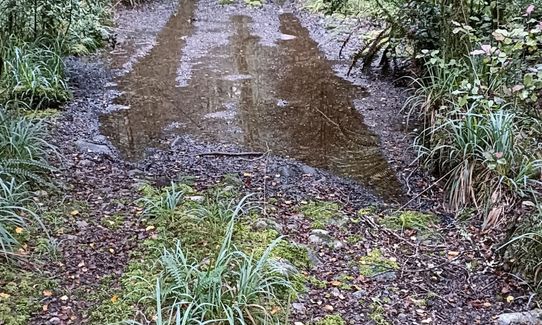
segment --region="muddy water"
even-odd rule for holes
[[[329,170],[340,175],[351,177],[386,197],[396,197],[399,193],[400,185],[380,151],[377,138],[363,123],[363,118],[356,110],[352,102],[365,96],[365,90],[346,81],[336,75],[306,30],[293,14],[277,13],[278,30],[272,32],[273,36],[262,38],[253,31],[263,23],[245,15],[230,15],[217,13],[198,20],[194,27],[194,1],[183,1],[158,36],[156,46],[117,82],[122,93],[116,103],[125,108],[101,117],[102,131],[122,153],[126,158],[134,160],[141,158],[148,147],[159,147],[162,140],[174,134],[186,135],[212,143],[235,144],[252,151],[270,151],[275,154],[294,158],[312,166]]]

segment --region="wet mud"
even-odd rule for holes
[[[350,178],[371,189],[384,198],[396,198],[401,196],[401,185],[382,152],[379,137],[364,124],[363,117],[355,106],[368,96],[366,89],[338,76],[307,30],[292,12],[276,8],[229,10],[208,1],[182,1],[156,38],[156,45],[125,74],[119,74],[117,81],[120,96],[115,99],[116,110],[101,117],[101,131],[121,153],[123,157],[133,161],[143,159],[149,148],[162,148],[166,139],[176,135],[189,137],[201,142],[239,146],[242,150],[266,152],[298,160],[308,165]],[[127,59],[113,55],[113,63]]]

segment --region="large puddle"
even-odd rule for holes
[[[160,146],[161,140],[172,134],[179,134],[214,143],[236,144],[251,151],[270,151],[274,154],[294,158],[312,166],[328,170],[337,174],[350,177],[371,188],[384,197],[398,197],[401,186],[380,151],[377,138],[363,123],[363,117],[356,111],[353,102],[365,96],[364,90],[337,76],[306,30],[292,13],[277,14],[280,24],[280,32],[270,45],[253,32],[255,23],[251,17],[239,15],[217,15],[193,26],[194,1],[182,1],[177,14],[172,16],[157,38],[157,45],[126,74],[117,81],[122,94],[116,101],[125,108],[101,117],[102,131],[127,159],[136,160],[143,157],[146,148]],[[214,45],[193,53],[182,52],[187,42],[209,43],[209,38]],[[198,34],[207,34],[200,40],[196,39]],[[194,55],[196,59],[186,60],[188,55]]]

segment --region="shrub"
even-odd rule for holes
[[[24,206],[31,204],[32,202],[28,195],[28,192],[24,189],[23,185],[16,185],[15,180],[5,181],[0,178],[0,253],[6,256],[9,254],[18,243],[16,238],[16,234],[21,232],[25,227],[26,229],[29,220],[39,220],[36,215]]]
[[[2,93],[5,100],[13,100],[25,103],[32,108],[40,108],[55,107],[65,102],[70,98],[70,94],[67,83],[65,79],[64,64],[61,58],[54,49],[40,47],[40,44],[26,43],[14,40],[12,44],[7,45],[7,49],[4,55],[4,64],[3,73],[0,79],[0,89],[3,89]]]
[[[36,184],[48,184],[44,176],[53,169],[46,161],[47,151],[54,151],[54,147],[49,144],[46,140],[47,134],[41,121],[36,121],[28,119],[6,111],[0,107],[0,179],[8,180],[15,179],[21,182],[30,181],[29,185]]]
[[[280,295],[293,290],[291,283],[274,264],[269,255],[282,238],[277,239],[270,244],[262,255],[257,259],[252,255],[248,255],[236,249],[232,244],[232,238],[235,220],[235,214],[227,227],[227,231],[217,254],[211,261],[207,258],[201,261],[191,260],[185,249],[179,242],[174,250],[164,250],[160,262],[163,271],[157,280],[154,301],[156,305],[156,316],[157,324],[194,324],[207,323],[232,325],[242,323],[277,324],[283,308]],[[240,212],[240,208],[235,211]]]

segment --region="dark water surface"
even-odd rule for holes
[[[197,23],[206,27],[219,38],[222,30],[229,33],[212,48],[193,60],[188,76],[178,75],[182,56],[191,54],[182,52],[188,38],[194,37],[196,28],[193,24],[194,1],[182,1],[177,14],[172,16],[158,36],[156,46],[117,82],[123,94],[116,101],[127,108],[101,117],[102,131],[128,160],[136,160],[142,158],[146,148],[157,147],[168,134],[180,134],[214,143],[237,144],[251,151],[270,151],[274,154],[294,158],[312,166],[329,170],[337,174],[350,177],[371,188],[385,197],[398,197],[401,186],[380,151],[377,138],[363,123],[363,118],[355,108],[352,102],[365,96],[365,90],[337,76],[306,30],[293,14],[279,14],[281,36],[271,45],[263,45],[260,38],[252,32],[251,26],[254,22],[250,16],[211,17]]]

